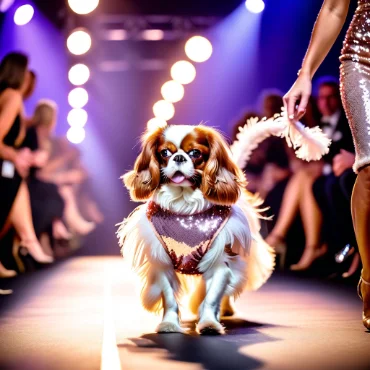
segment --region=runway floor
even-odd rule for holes
[[[131,369],[160,370],[205,369],[270,369],[283,370],[310,369],[361,370],[370,369],[370,333],[366,333],[360,320],[362,306],[354,289],[346,289],[330,284],[281,276],[275,276],[258,292],[244,294],[237,303],[239,313],[238,318],[226,321],[227,335],[215,337],[201,337],[192,332],[188,335],[176,334],[157,335],[153,333],[159,319],[141,309],[135,290],[133,274],[125,267],[120,257],[78,257],[11,282],[0,281],[0,288],[11,285],[14,289],[14,295],[0,298],[0,369],[37,370],[85,370],[99,369],[108,370]],[[195,323],[190,321],[186,324],[192,329]]]

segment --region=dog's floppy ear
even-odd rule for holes
[[[242,189],[246,187],[246,180],[244,174],[241,170],[235,163],[232,158],[230,150],[222,136],[215,130],[208,128],[202,127],[201,130],[205,130],[210,150],[210,154],[204,169],[202,178],[201,189],[206,199],[213,203],[223,205],[231,205],[236,203],[239,198]]]
[[[158,139],[162,133],[163,129],[159,128],[147,134],[143,138],[142,151],[135,162],[134,169],[123,176],[122,176],[125,186],[129,189],[132,200],[137,201],[145,201],[149,199],[160,183],[160,169],[156,154]]]

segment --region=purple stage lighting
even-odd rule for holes
[[[27,4],[22,6],[17,9],[14,15],[14,21],[16,25],[21,26],[28,24],[32,19],[34,14],[34,9],[31,5]]]
[[[246,0],[245,5],[248,11],[249,11],[256,14],[260,13],[264,10],[265,6],[265,4],[263,0]]]

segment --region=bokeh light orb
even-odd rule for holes
[[[161,101],[156,102],[153,107],[153,112],[155,116],[156,117],[166,121],[170,120],[174,116],[175,112],[175,109],[172,103],[169,102],[164,100],[159,100]]]
[[[87,31],[83,29],[76,29],[76,30],[72,32],[69,36],[67,40],[67,47],[70,52],[75,55],[82,55],[86,53],[90,50],[92,42],[91,37]]]
[[[88,94],[86,90],[83,88],[79,87],[74,89],[69,93],[68,97],[68,101],[71,107],[74,108],[78,109],[79,108],[83,108],[88,102]]]
[[[192,63],[191,63],[187,61],[178,61],[172,66],[171,71],[171,75],[172,79],[181,84],[188,84],[192,82],[195,78],[196,76],[196,70]]]
[[[245,5],[248,11],[249,11],[256,14],[261,13],[265,8],[265,4],[263,0],[246,0]]]
[[[164,83],[161,89],[161,93],[164,99],[165,100],[169,102],[174,103],[179,102],[184,96],[184,89],[183,85],[178,82],[172,80],[165,83]]]
[[[99,0],[68,0],[69,7],[76,13],[82,15],[88,14],[95,10],[99,4]]]
[[[14,15],[14,21],[16,25],[21,26],[28,24],[32,19],[34,14],[34,9],[31,5],[27,4],[26,5],[20,6],[16,11]]]
[[[87,122],[88,118],[88,116],[87,112],[83,109],[79,108],[75,109],[77,108],[71,110],[68,114],[67,119],[68,122],[71,127],[84,127]]]
[[[73,66],[70,69],[68,74],[69,80],[73,85],[78,86],[85,84],[88,81],[90,77],[90,71],[88,67],[84,64],[77,64]]]
[[[150,30],[146,30],[142,31],[141,35],[144,40],[151,41],[156,41],[163,40],[164,38],[164,31],[162,30],[156,29],[152,29]]]
[[[167,126],[167,122],[164,120],[156,117],[151,119],[147,122],[147,130],[149,131],[153,131],[158,128],[163,128]]]
[[[185,51],[188,58],[195,62],[201,63],[207,61],[211,57],[213,50],[212,44],[209,40],[204,37],[200,36],[194,36],[187,41],[185,45]]]
[[[80,144],[85,138],[86,134],[84,128],[80,127],[71,127],[67,132],[66,136],[69,141],[74,144]]]

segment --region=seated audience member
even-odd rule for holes
[[[64,219],[68,227],[71,231],[80,235],[86,235],[96,228],[96,223],[102,221],[102,216],[100,212],[94,220],[91,216],[92,221],[87,221],[82,215],[79,206],[78,198],[82,196],[82,190],[88,180],[88,174],[81,161],[80,157],[80,153],[76,147],[69,143],[66,138],[54,138],[51,143],[51,155],[46,165],[41,170],[39,174],[40,179],[47,182],[52,182],[57,185],[59,192],[63,199],[65,204]],[[98,210],[97,205],[94,210]],[[88,195],[84,194],[85,198]]]
[[[323,176],[319,177],[313,185],[313,189],[314,195],[324,217],[324,237],[329,248],[329,256],[331,261],[334,261],[334,255],[346,245],[356,246],[355,236],[352,223],[350,207],[350,201],[345,193],[351,193],[355,182],[356,176],[352,170],[355,158],[354,153],[354,146],[348,122],[341,104],[340,97],[339,87],[336,82],[328,81],[322,81],[319,87],[318,98],[318,106],[323,116],[321,120],[323,130],[332,140],[330,151],[324,158],[325,164]]]
[[[273,229],[266,240],[271,245],[275,247],[283,243],[295,216],[299,211],[301,216],[305,233],[305,246],[303,254],[298,263],[291,266],[292,270],[307,270],[315,260],[327,253],[328,247],[326,242],[322,237],[322,233],[323,217],[314,196],[313,189],[313,185],[320,176],[336,154],[342,149],[348,149],[350,146],[348,141],[349,129],[348,124],[344,124],[345,116],[342,112],[338,84],[323,82],[319,85],[318,98],[318,107],[320,112],[323,117],[331,117],[323,119],[332,122],[332,130],[325,131],[327,134],[336,144],[330,148],[329,154],[324,157],[322,161],[315,163],[308,167],[303,168],[293,175],[284,194],[281,210],[276,223]]]
[[[277,137],[270,137],[263,141],[253,152],[247,166],[246,170],[247,176],[249,169],[254,171],[255,173],[259,175],[259,182],[255,191],[264,199],[278,184],[286,179],[290,176],[290,167],[288,153],[287,155],[288,149],[285,141]],[[271,118],[280,113],[283,105],[282,97],[274,90],[263,92],[261,117]]]
[[[350,202],[352,190],[357,176],[352,169],[355,159],[354,153],[343,150],[333,158],[333,173],[321,177],[314,183],[313,188],[314,195],[317,202],[324,217],[323,227],[324,237],[328,244],[329,250],[330,261],[334,268],[334,255],[338,255],[335,259],[338,263],[342,263],[346,259],[352,258],[352,262],[349,266],[348,270],[342,275],[347,278],[355,273],[358,267],[359,261],[356,242],[351,215],[351,207]]]
[[[31,126],[28,130],[23,146],[31,148],[34,159],[34,165],[31,169],[28,179],[28,185],[30,193],[32,213],[36,235],[40,239],[44,250],[51,254],[52,252],[50,246],[54,240],[68,240],[71,236],[62,221],[64,209],[64,202],[58,191],[57,186],[53,183],[41,181],[39,177],[39,173],[46,164],[51,150],[51,138],[53,134],[57,117],[57,107],[54,102],[46,100],[41,100],[37,105],[33,116],[29,123]]]
[[[29,169],[32,165],[32,155],[29,149],[20,149],[25,135],[25,126],[21,118],[23,110],[22,95],[29,85],[28,60],[25,55],[18,53],[10,53],[0,62],[0,165],[1,169],[0,178],[0,246],[1,239],[6,233],[10,226],[14,227],[17,233],[16,250],[21,246],[25,248],[32,257],[40,263],[51,263],[54,259],[44,253],[36,237],[33,225],[31,211],[28,188],[23,178],[27,177]],[[1,264],[0,271],[0,276],[13,276],[15,272],[7,271]]]

